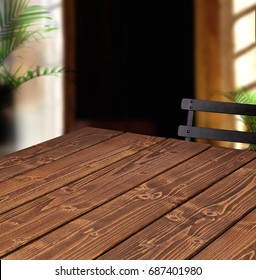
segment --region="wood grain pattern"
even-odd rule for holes
[[[255,161],[233,173],[217,183],[213,186],[166,215],[129,239],[100,257],[99,259],[188,259],[225,231],[255,207],[256,193],[256,176]]]
[[[122,159],[156,143],[164,139],[161,138],[126,133],[128,134],[122,134],[90,147],[71,154],[67,157],[64,157],[19,175],[8,180],[0,183],[0,199],[1,205],[0,214],[13,208],[52,191],[92,173],[106,166]]]
[[[64,157],[70,154],[89,147],[105,140],[117,136],[123,132],[101,129],[97,129],[89,127],[88,128],[79,130],[50,140],[11,154],[4,157],[0,157],[0,182],[1,182],[40,166],[56,160],[60,158]]]
[[[0,200],[0,259],[173,259],[255,259],[256,221],[256,155],[254,151],[215,147],[205,144],[117,131],[92,128],[85,128],[18,152],[0,158]]]
[[[256,209],[255,209],[231,228],[228,230],[203,250],[193,257],[192,259],[197,260],[205,260],[212,259],[212,255],[214,255],[214,259],[219,260],[256,260]]]
[[[38,237],[83,214],[125,192],[131,189],[174,166],[202,151],[210,147],[193,144],[185,145],[183,141],[171,140],[165,140],[153,146],[146,150],[143,150],[116,163],[77,181],[19,207],[5,214],[0,220],[1,225],[0,244],[0,256]],[[17,242],[17,235],[20,242]]]
[[[151,223],[156,219],[164,215],[179,205],[203,191],[225,175],[233,171],[246,162],[255,157],[254,153],[247,152],[248,157],[242,156],[240,151],[215,148],[211,148],[169,170],[125,193],[96,209],[86,214],[19,250],[3,258],[4,259],[88,259],[95,258]],[[102,187],[106,187],[105,181],[110,181],[103,176],[97,180],[97,184],[93,184],[93,188]],[[125,258],[134,254],[125,245],[125,249],[120,251],[120,257]],[[120,245],[113,249],[114,253],[111,251],[106,256],[111,258],[111,255],[118,258]],[[134,241],[138,239],[136,235],[130,238],[132,248],[136,248]],[[161,227],[155,226],[150,231],[154,232],[156,228],[161,233]],[[162,156],[169,155],[162,148],[163,152]],[[192,143],[193,151],[198,144]],[[127,184],[126,179],[118,185]],[[132,170],[130,175],[139,174]],[[176,155],[170,153],[170,159]],[[156,250],[152,250],[152,254],[157,254]],[[147,157],[147,161],[153,156],[151,155]],[[184,148],[180,150],[185,155]],[[20,239],[24,241],[25,235]],[[170,160],[166,158],[166,164]]]

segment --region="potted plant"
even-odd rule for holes
[[[230,100],[230,101],[238,103],[252,104],[256,104],[256,91],[244,88],[239,88],[229,93],[225,93],[224,96]],[[256,115],[254,116],[240,116],[240,119],[243,123],[247,130],[252,132],[256,132]],[[249,144],[249,149],[252,150],[256,150],[256,145],[254,144]]]
[[[19,87],[23,84],[31,80],[39,77],[59,74],[63,72],[64,68],[61,66],[51,67],[36,65],[31,65],[28,69],[24,69],[23,63],[14,69],[12,62],[14,62],[16,50],[20,48],[30,48],[41,40],[46,38],[45,35],[57,29],[51,24],[52,20],[46,7],[39,5],[34,5],[30,4],[30,0],[4,0],[3,4],[0,7],[0,129],[1,141],[7,141],[4,131],[7,125],[8,135],[11,130],[6,123],[6,114],[7,108],[11,106],[13,93],[19,90]]]

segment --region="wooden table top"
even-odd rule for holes
[[[206,144],[96,128],[86,127],[20,151],[0,157],[0,259],[63,259],[97,259],[101,260],[150,259],[256,259],[256,153],[252,151],[215,147]]]

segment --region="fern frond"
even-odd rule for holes
[[[21,65],[15,70],[9,65],[6,62],[7,57],[11,54],[18,48],[23,46],[27,43],[36,42],[40,39],[46,39],[44,35],[57,29],[50,24],[52,19],[46,7],[39,5],[30,5],[30,0],[4,0],[3,7],[0,11],[0,89],[5,92],[16,90],[24,83],[38,77],[56,75],[65,71],[63,67],[59,66],[53,67],[41,67],[43,66],[30,67],[22,73],[23,64]]]
[[[36,5],[29,5],[29,0],[5,0],[4,5],[3,11],[0,11],[0,63],[13,51],[21,46],[30,39],[35,39],[39,37],[44,38],[44,34],[56,30],[56,28],[47,24],[42,23],[46,20],[51,21],[52,19],[49,15],[48,10],[44,6]]]
[[[14,73],[12,73],[5,68],[0,74],[0,86],[5,83],[8,83],[11,89],[15,89],[22,85],[24,83],[28,81],[39,77],[46,76],[51,76],[59,74],[64,72],[65,68],[61,66],[59,66],[51,68],[47,67],[37,66],[35,68],[31,69],[32,67],[26,70],[23,74],[18,74],[20,73],[22,69],[22,65],[20,65]]]

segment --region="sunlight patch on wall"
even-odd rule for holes
[[[234,58],[235,87],[244,86],[255,82],[256,78],[256,55],[255,32],[255,24],[256,0],[243,0],[245,1],[237,0],[233,0],[234,4],[233,8],[235,8],[233,12],[236,17],[235,18],[233,29],[234,47]]]
[[[256,22],[256,0],[233,0],[233,7],[234,23],[233,28],[234,70],[234,88],[243,87],[243,86],[256,88],[256,44],[255,39],[256,30],[255,32]],[[245,128],[241,121],[237,121],[236,126],[238,130],[244,130]],[[236,148],[241,148],[245,146],[245,144],[236,144]]]

